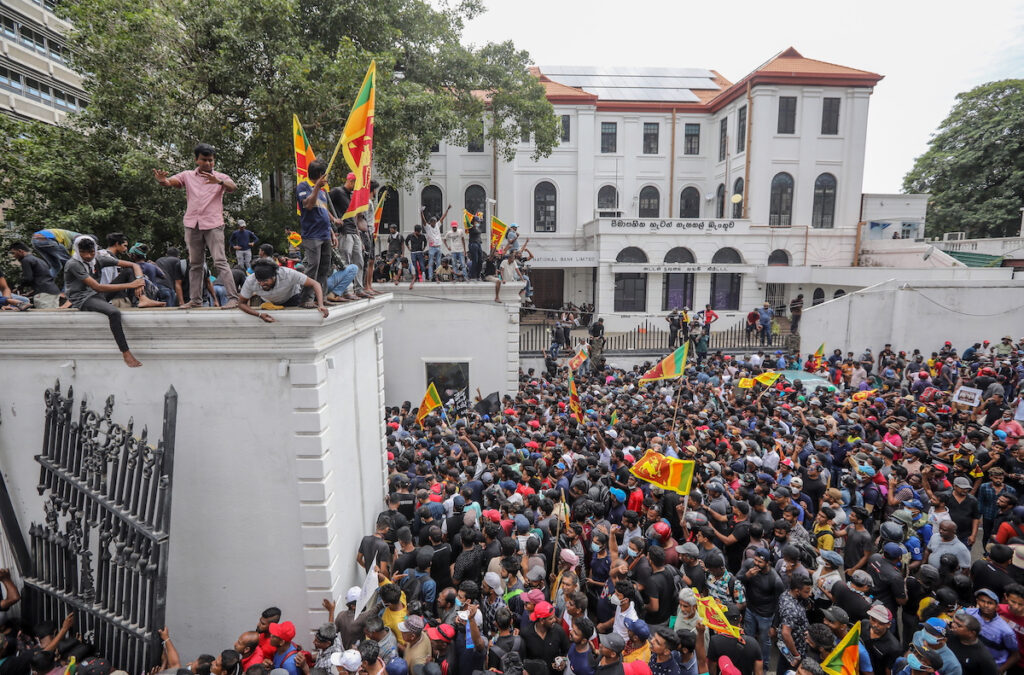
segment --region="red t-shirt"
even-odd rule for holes
[[[257,646],[251,655],[242,660],[242,666],[243,672],[253,665],[258,664],[262,664],[263,660],[266,658],[263,650],[261,646],[257,644]],[[261,635],[260,642],[262,644],[263,639]],[[269,647],[269,639],[267,643]]]
[[[1009,625],[1013,630],[1017,637],[1018,641],[1018,649],[1024,659],[1024,616],[1019,616],[1012,614],[1007,604],[1000,604],[998,607],[998,613]]]

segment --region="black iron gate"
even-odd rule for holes
[[[24,572],[26,611],[33,622],[48,620],[59,624],[68,612],[76,614],[76,630],[117,668],[133,673],[146,672],[160,661],[161,645],[157,631],[164,626],[177,395],[172,386],[164,397],[162,438],[152,447],[145,427],[136,438],[133,419],[125,426],[112,421],[114,396],[108,397],[102,414],[89,409],[83,399],[76,416],[72,388],[62,395],[59,382],[46,393],[46,413],[42,453],[35,457],[41,466],[38,490],[45,498],[45,521],[30,526],[31,568]]]

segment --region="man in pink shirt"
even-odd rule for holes
[[[168,178],[166,171],[154,169],[154,176],[160,185],[186,189],[187,207],[183,221],[189,257],[189,276],[190,302],[182,306],[188,308],[201,307],[204,287],[203,270],[206,248],[210,250],[218,281],[225,288],[228,300],[223,309],[229,309],[237,306],[237,292],[226,256],[225,247],[223,208],[223,196],[225,192],[233,192],[238,188],[233,180],[225,174],[214,171],[215,149],[208,144],[200,143],[194,149],[196,169],[182,172]]]

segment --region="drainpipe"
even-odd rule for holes
[[[852,264],[853,267],[859,267],[860,252],[862,232],[862,228],[865,223],[863,219],[864,201],[864,196],[862,193],[860,208],[859,219],[856,228],[855,245],[855,249]]]
[[[497,201],[498,197],[498,161],[496,147],[496,142],[492,140],[492,195],[494,200]]]
[[[749,182],[750,164],[752,137],[751,139],[753,113],[752,106],[751,83],[748,79],[746,98],[747,98],[747,126],[745,156],[744,190],[742,215],[744,219],[749,218],[748,209],[749,201],[747,198],[750,189]]]
[[[673,107],[672,112],[670,151],[670,173],[669,196],[669,202],[668,217],[671,219],[674,207],[674,192],[675,188],[674,179],[674,174],[676,151],[676,128],[677,110]],[[1024,229],[1024,219],[1022,219],[1022,229]]]

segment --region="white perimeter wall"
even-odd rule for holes
[[[478,388],[484,397],[496,390],[502,395],[518,389],[520,289],[523,283],[503,284],[500,293],[501,304],[494,302],[496,284],[484,282],[464,283],[419,283],[411,291],[404,284],[386,287],[395,297],[384,309],[386,324],[383,332],[385,400],[388,406],[396,406],[407,400],[415,407],[421,402],[427,386],[426,367],[427,362],[469,362],[470,398],[474,397]]]
[[[802,353],[812,353],[824,342],[827,354],[836,348],[859,353],[869,347],[876,353],[888,342],[898,351],[919,348],[923,351],[934,351],[947,339],[961,351],[974,342],[988,339],[995,342],[1006,333],[1017,338],[1024,334],[1024,282],[1004,281],[967,281],[939,282],[890,280],[813,307],[805,308],[800,328]]]
[[[63,389],[73,385],[77,404],[85,394],[92,408],[102,410],[105,397],[115,394],[114,420],[124,424],[133,416],[137,431],[148,425],[151,443],[159,438],[165,393],[172,384],[179,394],[173,489],[167,621],[183,659],[228,648],[242,631],[253,629],[263,608],[277,604],[296,625],[304,645],[308,643],[307,629],[325,621],[321,598],[341,596],[347,587],[363,580],[354,561],[356,548],[382,506],[384,467],[382,433],[383,375],[382,322],[386,297],[333,309],[328,320],[311,311],[291,310],[276,313],[279,322],[270,326],[240,312],[212,310],[135,310],[123,312],[126,334],[134,353],[145,363],[141,369],[126,368],[102,316],[72,311],[3,313],[0,332],[0,463],[23,529],[43,519],[42,502],[36,491],[44,415],[43,392],[59,378]]]

